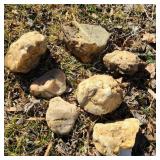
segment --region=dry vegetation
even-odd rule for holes
[[[132,155],[155,155],[156,141],[155,135],[156,129],[155,121],[156,117],[155,99],[154,95],[155,89],[149,86],[150,75],[144,72],[140,71],[136,75],[131,77],[125,76],[123,80],[127,85],[125,89],[126,96],[123,103],[118,110],[111,114],[104,116],[94,116],[82,110],[71,133],[67,136],[58,136],[51,132],[46,123],[44,118],[48,105],[48,101],[43,99],[34,99],[29,93],[29,86],[33,80],[52,68],[60,68],[66,73],[68,88],[66,93],[61,96],[69,102],[76,102],[74,95],[77,85],[81,80],[98,73],[103,74],[109,73],[102,63],[102,57],[106,52],[110,52],[116,49],[128,50],[137,53],[139,57],[147,63],[155,63],[156,46],[148,44],[147,42],[142,41],[142,36],[144,32],[155,33],[156,28],[156,24],[155,20],[156,16],[156,5],[67,5],[5,5],[5,18],[4,22],[5,28],[5,53],[12,42],[14,41],[27,31],[36,30],[48,37],[48,47],[47,54],[43,56],[38,67],[27,74],[14,74],[5,69],[5,82],[4,86],[5,92],[5,150],[5,155],[58,155],[99,155],[92,142],[92,128],[95,122],[106,122],[129,117],[134,117],[139,118],[142,124]],[[78,22],[92,24],[100,24],[108,31],[113,33],[108,43],[106,50],[103,55],[99,56],[93,64],[83,64],[74,57],[69,54],[64,45],[59,39],[60,27],[63,23],[76,19]],[[112,75],[116,78],[121,78],[121,75]],[[33,117],[43,117],[39,119]]]

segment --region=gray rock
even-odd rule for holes
[[[69,133],[73,127],[76,120],[78,116],[78,111],[77,107],[73,104],[71,104],[65,101],[62,98],[58,97],[54,97],[56,98],[52,98],[49,103],[49,107],[46,113],[46,120],[48,125],[53,132],[59,134],[64,135]]]
[[[78,22],[74,21],[67,25],[63,26],[63,38],[68,48],[71,52],[83,62],[85,63],[92,62],[93,58],[97,55],[103,50],[105,49],[107,42],[110,36],[110,33],[109,33],[102,27],[98,25],[80,24]]]

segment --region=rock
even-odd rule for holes
[[[111,34],[108,32],[102,27],[98,25],[80,24],[78,22],[74,21],[67,25],[63,26],[63,39],[65,42],[69,50],[78,58],[83,62],[85,63],[89,63],[92,62],[93,58],[97,55],[103,50],[105,49],[107,42]]]
[[[47,48],[47,45],[45,36],[36,31],[32,31],[34,32],[30,32],[26,33],[19,38],[19,39],[11,44],[7,53],[5,57],[5,66],[11,70],[13,72],[26,73],[30,71],[32,69],[36,67],[39,61],[42,54],[44,54]]]
[[[78,87],[76,93],[76,97],[80,106],[84,108],[86,111],[91,113],[95,115],[100,115],[109,113],[113,111],[120,106],[121,103],[123,98],[122,91],[122,90],[120,87],[118,82],[110,76],[106,75],[95,75],[83,81],[78,85]]]
[[[78,116],[78,111],[77,107],[73,104],[71,104],[65,101],[62,98],[58,97],[54,97],[56,98],[52,98],[49,103],[49,107],[46,113],[46,119],[47,123],[50,128],[54,133],[64,135],[69,133],[73,127],[76,120]]]
[[[149,43],[156,43],[156,34],[152,33],[153,34],[149,33],[147,33],[143,34],[142,42],[143,41],[147,41]]]
[[[155,78],[156,74],[156,64],[154,63],[149,63],[145,68],[150,74],[150,78]]]
[[[141,63],[141,61],[139,57],[133,53],[132,52],[124,51],[115,50],[114,52],[106,54],[103,58],[103,61],[105,65],[108,69],[108,70],[121,73],[121,74],[125,74],[132,75],[138,71],[138,68]]]
[[[57,69],[53,69],[43,75],[32,83],[30,87],[30,93],[35,96],[37,97],[50,98],[55,96],[60,95],[64,93],[66,89],[66,77],[64,73],[61,70]]]
[[[95,124],[94,128],[93,129],[93,141],[97,150],[102,154],[105,155],[115,155],[119,154],[120,151],[124,149],[130,149],[134,146],[135,142],[136,135],[139,130],[139,120],[134,118],[131,118],[127,119],[123,120],[125,121],[120,121],[112,123],[108,123],[104,124],[100,123]]]

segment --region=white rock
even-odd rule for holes
[[[59,134],[64,135],[69,133],[73,127],[76,120],[78,116],[78,111],[77,107],[73,104],[71,104],[65,101],[62,98],[58,97],[54,97],[56,98],[52,98],[49,103],[49,107],[46,113],[46,120],[48,125],[53,132]]]
[[[109,113],[113,111],[121,105],[123,95],[122,94],[122,90],[120,87],[118,82],[110,76],[106,75],[96,75],[82,81],[78,86],[76,93],[77,100],[81,107],[83,107],[86,111],[96,115],[100,115]]]

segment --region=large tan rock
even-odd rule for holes
[[[66,77],[64,73],[61,70],[57,69],[53,69],[43,75],[32,83],[30,87],[30,93],[33,95],[38,97],[49,98],[59,95],[63,94],[65,92],[66,88]]]
[[[80,24],[78,22],[74,21],[67,25],[63,26],[63,38],[66,43],[67,46],[70,51],[83,62],[86,63],[91,62],[95,56],[99,54],[103,49],[105,49],[107,42],[110,36],[110,32],[109,34],[105,29],[98,25]]]
[[[113,111],[120,106],[120,105],[122,101],[122,90],[119,85],[117,81],[110,76],[106,75],[96,75],[82,81],[78,86],[76,93],[77,100],[81,107],[83,107],[86,111],[96,115],[100,115],[109,113]]]
[[[106,54],[103,59],[103,61],[105,65],[108,69],[109,70],[113,71],[114,72],[118,72],[122,74],[127,74],[132,75],[139,70],[138,69],[138,68],[141,62],[141,61],[138,56],[131,52],[126,51],[122,51],[116,50],[114,52]]]
[[[47,48],[47,45],[45,36],[36,31],[32,31],[34,32],[30,32],[26,33],[23,35],[16,41],[11,44],[7,53],[5,57],[5,66],[11,70],[13,72],[27,73],[28,72],[32,69],[36,67],[39,61],[42,54],[44,54]]]
[[[71,104],[65,101],[62,98],[58,97],[54,97],[56,98],[52,98],[49,103],[49,107],[46,113],[46,120],[48,125],[53,132],[59,134],[64,135],[69,133],[73,127],[76,120],[78,116],[78,111],[77,107],[73,104]]]
[[[105,155],[114,155],[119,154],[120,150],[123,149],[132,149],[133,145],[134,147],[136,135],[139,129],[139,120],[134,118],[130,118],[128,119],[123,120],[125,121],[120,121],[112,123],[108,123],[104,124],[100,123],[95,124],[93,131],[93,141],[97,150],[102,154]]]

